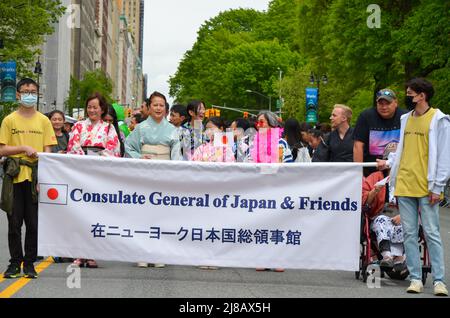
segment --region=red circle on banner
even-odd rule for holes
[[[54,201],[55,200],[58,198],[59,194],[57,190],[58,189],[52,188],[48,190],[47,195],[49,199]]]
[[[226,135],[225,134],[222,138],[222,141],[223,145],[227,145],[228,143],[228,139]]]

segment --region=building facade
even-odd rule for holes
[[[65,110],[65,102],[69,95],[71,77],[78,80],[82,80],[86,72],[101,69],[111,80],[113,84],[112,98],[124,105],[132,107],[141,103],[144,95],[143,90],[144,77],[142,73],[142,40],[136,41],[134,27],[130,27],[128,20],[139,21],[138,26],[143,20],[143,13],[140,1],[116,0],[62,0],[62,4],[69,9],[55,26],[55,32],[46,38],[46,42],[42,47],[42,54],[40,58],[42,65],[40,110],[45,113],[54,109]],[[143,39],[143,29],[140,29],[137,36]],[[136,3],[140,4],[136,11]],[[128,6],[128,14],[124,13]],[[79,105],[82,109],[85,105]]]

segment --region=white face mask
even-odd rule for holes
[[[30,108],[35,107],[37,104],[37,95],[35,94],[22,94],[21,97],[21,102],[20,100],[21,105],[26,106],[24,107]]]

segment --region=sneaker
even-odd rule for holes
[[[60,257],[53,257],[54,264],[55,263],[63,263],[63,259]]]
[[[448,296],[448,291],[444,283],[440,281],[436,281],[434,284],[434,295],[439,296]]]
[[[165,264],[161,264],[158,263],[154,264],[154,267],[157,268],[165,268],[166,265]]]
[[[21,270],[19,265],[11,263],[8,267],[6,271],[4,272],[3,277],[7,279],[11,279],[20,277]]]
[[[138,262],[137,265],[138,268],[147,268],[149,264],[145,262]]]
[[[29,264],[24,264],[23,269],[24,276],[25,278],[36,279],[38,276],[37,272],[36,272],[33,264],[31,263]]]
[[[424,292],[423,291],[423,285],[421,280],[411,280],[410,285],[407,289],[406,292],[408,293],[412,293],[416,294]]]
[[[88,268],[98,268],[98,265],[96,261],[92,259],[90,259],[86,261],[86,265],[84,265]]]
[[[283,268],[274,268],[273,271],[276,272],[280,273],[285,272],[285,269]]]
[[[209,266],[200,266],[197,268],[204,270],[208,270],[209,268]]]
[[[216,270],[219,268],[215,266],[199,266],[199,269],[206,270]]]
[[[86,262],[86,260],[78,258],[79,259],[75,259],[72,264],[75,266],[81,267],[80,268],[85,266]]]

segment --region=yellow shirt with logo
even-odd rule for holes
[[[416,198],[429,196],[428,183],[428,167],[429,145],[429,131],[431,122],[436,112],[436,109],[431,108],[427,113],[419,117],[410,116],[405,127],[403,151],[396,183],[395,196],[416,197]]]
[[[57,145],[57,141],[50,120],[44,115],[38,112],[29,118],[24,117],[17,112],[14,112],[5,118],[2,123],[0,130],[0,143],[9,146],[30,146],[38,152],[44,152],[44,146],[50,146]],[[21,166],[19,175],[14,179],[13,183],[20,183],[27,180],[32,182],[32,169],[26,166]],[[32,159],[23,153],[11,156],[12,157],[22,159],[32,163],[37,161],[37,159]]]

